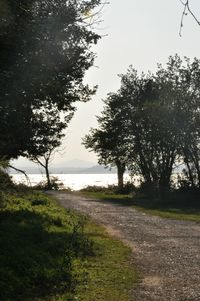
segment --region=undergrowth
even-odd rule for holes
[[[104,192],[98,192],[84,191],[79,193],[91,199],[91,201],[94,199],[98,199],[101,201],[109,202],[118,205],[125,206],[129,206],[134,208],[145,213],[162,217],[167,218],[200,222],[200,208],[199,199],[194,200],[196,201],[191,201],[190,196],[186,197],[181,195],[176,196],[177,192],[168,196],[170,197],[164,200],[156,199],[151,198],[142,194],[133,194],[135,193],[125,195],[121,194],[108,193]]]
[[[132,287],[136,280],[136,273],[129,264],[130,254],[130,250],[120,242],[112,239],[106,234],[104,229],[92,223],[82,216],[67,210],[59,206],[56,201],[39,192],[27,193],[18,192],[14,194],[0,193],[1,202],[0,215],[0,301],[17,301],[21,300],[32,301],[68,301],[77,300],[92,301],[97,300],[104,301],[108,300],[123,301],[130,300],[128,291]]]

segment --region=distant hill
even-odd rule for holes
[[[93,167],[82,170],[80,173],[85,174],[109,174],[116,173],[116,168],[111,168],[113,169],[105,168],[104,166],[98,165],[97,165],[93,166]]]
[[[62,167],[71,168],[75,169],[73,168],[79,169],[86,168],[84,169],[94,166],[95,163],[94,162],[86,161],[78,159],[74,159],[69,161],[68,161],[57,164],[55,164],[55,167]]]
[[[61,174],[66,173],[70,174],[71,173],[75,174],[92,167],[96,164],[93,162],[86,161],[77,159],[74,159],[70,161],[65,161],[56,163],[52,163],[50,166],[50,172],[52,173],[56,173]],[[41,169],[43,172],[43,169],[38,165],[31,162],[31,161],[21,159],[19,160],[15,160],[12,162],[15,167],[24,171],[28,174],[36,174],[41,173]],[[13,174],[18,173],[12,169],[11,168],[8,172]]]
[[[50,173],[53,174],[109,174],[116,173],[116,169],[114,168],[110,169],[99,165],[94,165],[94,163],[78,160],[72,160],[72,161],[61,164],[52,165],[50,168]],[[16,167],[24,171],[28,174],[38,174],[45,171],[35,164],[33,166],[33,164],[29,166],[21,166],[17,165]],[[18,173],[10,168],[9,173],[14,174]],[[74,161],[74,166],[73,164]]]

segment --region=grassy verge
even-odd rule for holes
[[[135,270],[129,264],[131,254],[130,250],[120,242],[109,237],[103,228],[80,216],[59,206],[56,201],[39,193],[28,194],[9,195],[1,194],[0,198],[0,300],[5,301],[16,301],[20,300],[33,301],[70,301],[75,300],[94,301],[126,301],[130,300],[129,291],[136,283],[137,277]]]
[[[83,195],[90,198],[95,198],[116,204],[126,206],[130,206],[145,213],[166,218],[191,221],[200,222],[200,205],[188,206],[184,204],[174,202],[167,203],[166,201],[164,202],[152,200],[145,198],[137,198],[130,195],[122,195],[108,194],[97,192],[82,192]]]
[[[191,221],[200,222],[200,209],[199,207],[195,208],[196,207],[181,206],[169,204],[170,205],[164,204],[162,206],[162,204],[152,201],[147,204],[144,202],[140,205],[138,201],[134,206],[137,210],[139,210],[148,214],[159,216],[163,218],[168,218],[180,220],[184,220]]]

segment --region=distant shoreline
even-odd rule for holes
[[[110,172],[50,172],[50,175],[71,175],[69,174],[78,175],[94,174],[98,175],[111,174],[116,174],[116,172],[112,171]],[[25,171],[27,175],[42,175],[45,173],[39,172],[27,172]],[[14,172],[9,172],[9,175],[13,175],[20,174],[20,172],[18,172],[12,171]],[[124,174],[128,174],[127,172]]]
[[[115,172],[89,172],[85,173],[81,172],[50,172],[50,175],[114,175],[117,173]],[[27,175],[42,175],[45,173],[35,172],[27,172],[25,171]],[[9,172],[9,175],[16,175],[20,174],[20,172]]]
[[[113,174],[117,173],[117,172],[116,168],[106,168],[102,166],[98,165],[93,166],[88,168],[74,167],[64,167],[66,168],[61,167],[57,166],[59,167],[54,166],[51,168],[50,169],[50,173],[53,174]],[[20,170],[22,170],[29,174],[35,175],[40,174],[43,172],[43,169],[42,169],[35,167],[29,167],[24,166],[20,167]],[[7,171],[10,174],[18,174],[18,172],[14,170],[11,169]]]

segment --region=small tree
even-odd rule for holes
[[[90,129],[90,134],[86,135],[84,139],[83,138],[83,143],[87,149],[94,151],[97,155],[99,164],[102,164],[106,166],[117,166],[118,181],[118,185],[119,191],[123,191],[124,182],[123,177],[126,167],[126,156],[127,150],[125,144],[126,137],[124,134],[124,129],[122,126],[122,119],[116,118],[116,110],[118,110],[118,103],[121,99],[117,93],[115,94],[110,94],[105,101],[106,105],[101,115],[98,118],[99,129]]]
[[[34,157],[30,159],[35,163],[38,164],[43,168],[44,168],[46,177],[47,185],[46,184],[46,189],[51,190],[52,188],[51,178],[50,175],[49,166],[50,160],[52,156],[56,149],[54,147],[50,146],[51,148],[44,153],[43,156],[39,157]]]
[[[37,131],[36,135],[34,137],[34,142],[33,140],[26,154],[27,158],[34,162],[38,164],[44,168],[46,176],[47,182],[47,188],[50,189],[52,188],[50,176],[49,167],[50,160],[55,152],[61,144],[61,140],[64,136],[64,130],[67,126],[73,115],[73,111],[66,116],[65,116],[62,121],[56,107],[51,105],[47,105],[46,111],[42,111],[35,113],[35,117],[34,122],[34,126]],[[39,122],[39,127],[38,125]]]

